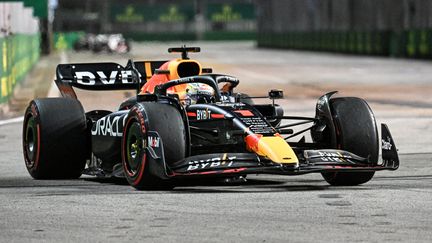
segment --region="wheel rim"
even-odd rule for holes
[[[38,136],[36,124],[35,120],[33,116],[30,116],[27,121],[26,130],[25,128],[24,147],[25,155],[26,159],[26,163],[27,167],[31,168],[35,166],[37,152],[38,146]]]
[[[138,122],[133,122],[128,130],[126,138],[126,151],[125,155],[126,159],[125,168],[130,177],[134,177],[137,176],[142,168],[143,163],[145,163],[145,153],[146,143],[144,138],[144,134],[142,133],[141,128]]]

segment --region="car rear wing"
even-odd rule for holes
[[[72,87],[88,90],[121,90],[138,89],[150,79],[156,70],[167,61],[141,61],[135,62],[129,61],[127,66],[124,67],[116,63],[87,63],[65,64],[58,64],[56,71],[56,78],[55,82],[63,97],[77,98],[75,93]],[[134,70],[137,71],[139,79],[139,84],[133,79]]]

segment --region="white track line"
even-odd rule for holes
[[[18,117],[14,118],[5,120],[0,120],[0,126],[11,124],[21,122],[23,121],[23,117]]]

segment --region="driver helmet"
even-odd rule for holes
[[[203,103],[210,103],[214,101],[214,92],[213,88],[206,84],[200,83],[188,83],[185,91],[184,104],[187,105]]]

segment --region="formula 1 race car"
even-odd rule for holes
[[[57,76],[55,81],[63,97],[32,100],[25,113],[23,128],[23,149],[26,167],[34,179],[54,179],[77,178],[84,174],[105,177],[125,177],[132,186],[138,189],[169,189],[174,187],[179,180],[187,178],[226,178],[256,174],[299,175],[309,173],[320,173],[329,184],[337,186],[342,185],[352,186],[368,182],[377,170],[396,170],[399,166],[397,150],[386,124],[381,124],[381,139],[379,138],[378,127],[371,109],[363,99],[351,97],[332,97],[336,92],[326,93],[317,100],[315,117],[284,116],[283,109],[274,101],[283,97],[282,90],[272,90],[267,94],[271,104],[254,104],[252,97],[233,91],[240,81],[233,76],[212,73],[212,68],[203,68],[199,62],[188,58],[189,52],[198,52],[201,48],[184,46],[180,48],[170,48],[168,52],[180,52],[183,58],[166,61],[129,61],[125,67],[115,63],[93,63],[59,64],[56,71]],[[137,95],[121,103],[117,111],[96,110],[85,112],[72,87],[90,90],[106,90],[137,89]],[[311,141],[307,142],[303,135],[310,131]],[[382,159],[378,159],[380,143],[382,148]]]
[[[105,51],[109,53],[116,53],[121,54],[130,52],[131,46],[130,42],[124,38],[122,34],[87,34],[82,36],[75,42],[73,47],[75,51],[90,50],[96,53],[100,52]]]

